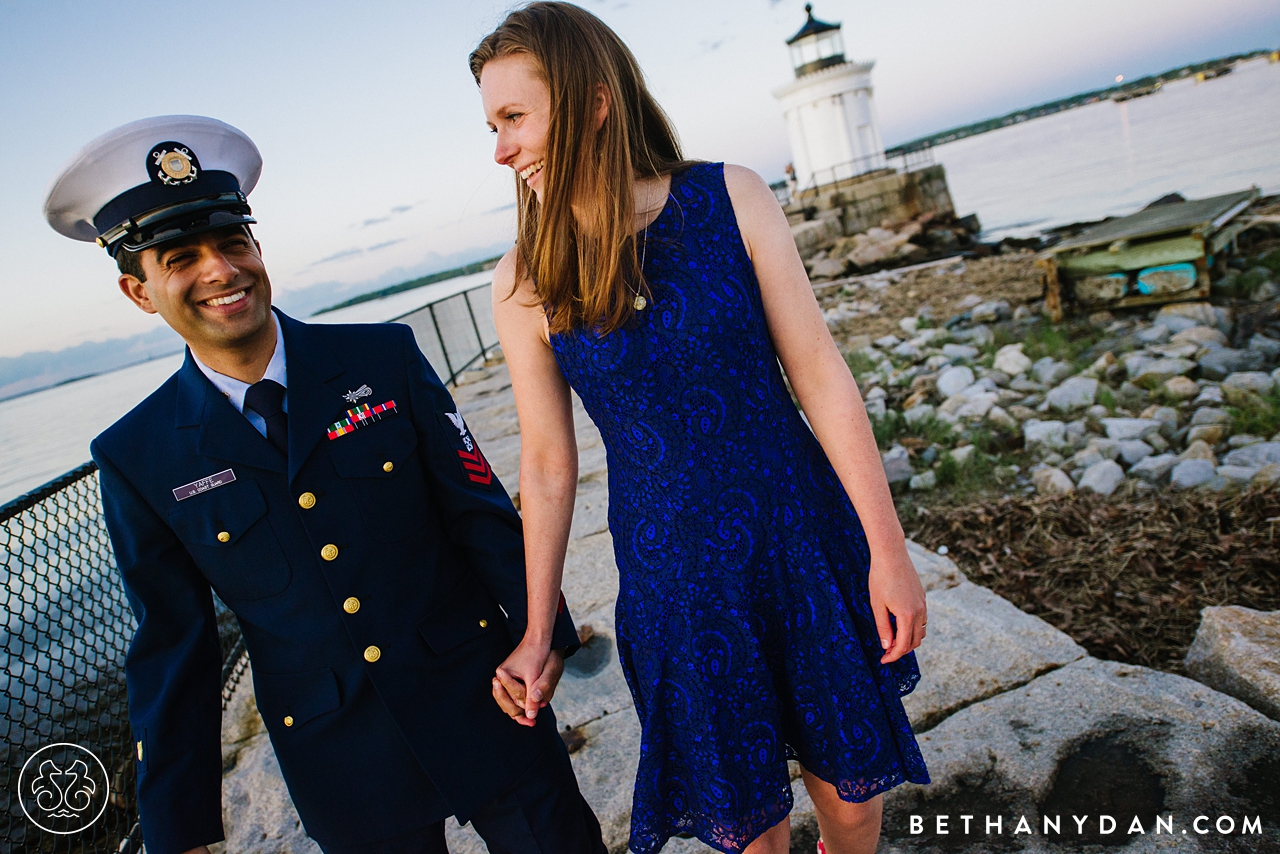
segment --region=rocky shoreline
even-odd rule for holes
[[[1037,276],[1029,254],[952,261],[816,284],[828,323],[857,378],[884,449],[884,466],[891,482],[919,492],[947,486],[975,466],[1006,484],[1009,491],[1067,494],[1079,489],[1110,495],[1130,480],[1137,489],[1158,488],[1220,490],[1280,484],[1280,301],[1276,301],[1280,251],[1273,251],[1231,286],[1249,278],[1252,301],[1235,308],[1203,302],[1177,303],[1120,317],[1104,312],[1056,326],[1041,317]],[[883,309],[893,301],[900,312],[904,295],[918,304],[911,313],[896,318]],[[1001,283],[962,295],[970,281],[993,279]],[[1020,293],[1023,299],[992,296],[992,292]]]
[[[1246,702],[1276,695],[1272,683],[1249,676],[1259,669],[1249,655],[1280,615],[1252,613],[1246,623],[1260,627],[1243,637],[1239,623],[1206,638],[1204,660],[1217,688],[1175,674],[1094,658],[1069,636],[969,578],[950,559],[909,542],[909,552],[927,591],[931,636],[918,653],[923,679],[904,701],[930,768],[931,785],[902,785],[888,793],[881,852],[1026,851],[1088,850],[1118,837],[1102,834],[1096,815],[1114,813],[1131,851],[1251,851],[1280,846],[1275,759],[1280,753],[1280,724]],[[640,728],[614,646],[613,610],[619,584],[607,522],[607,474],[603,443],[577,400],[574,413],[580,453],[580,478],[563,588],[586,642],[567,668],[553,705],[584,794],[599,816],[610,852],[625,852]],[[224,819],[229,839],[214,854],[316,854],[291,806],[246,677],[229,699],[224,716]],[[496,471],[510,489],[518,483],[519,431],[506,365],[495,364],[466,375],[454,396]],[[792,851],[812,854],[818,836],[813,809],[793,764]],[[1179,832],[1199,814],[1233,816],[1233,835],[1201,837],[1155,833],[1155,815],[1171,815]],[[470,828],[449,824],[448,841],[454,854],[481,854],[486,848]],[[711,851],[695,839],[673,839],[663,851],[686,854]],[[1040,833],[1042,814],[1063,816],[1062,836]],[[1241,817],[1262,815],[1262,835],[1240,836]],[[1070,814],[1095,817],[1080,835],[1073,829]],[[961,834],[961,814],[979,815],[971,834]],[[1142,836],[1124,834],[1135,814],[1145,827]],[[952,816],[951,833],[937,834],[938,815]],[[912,815],[922,816],[929,827],[912,833]],[[1001,821],[1001,832],[984,832],[981,821]],[[1021,816],[1037,831],[1015,835]]]

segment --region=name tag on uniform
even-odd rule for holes
[[[174,497],[178,501],[200,494],[235,481],[236,478],[232,469],[228,469],[198,480],[172,490]]]

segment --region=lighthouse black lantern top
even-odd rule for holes
[[[827,67],[845,63],[844,50],[840,24],[834,24],[815,19],[812,13],[812,4],[806,4],[807,20],[800,30],[787,41],[791,49],[792,61],[796,77],[801,77]]]

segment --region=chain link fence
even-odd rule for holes
[[[142,840],[137,814],[134,742],[128,719],[124,661],[136,624],[117,571],[103,515],[96,464],[90,462],[0,507],[0,602],[4,617],[0,646],[4,739],[0,784],[0,853],[82,854],[141,852]],[[23,808],[35,797],[30,783],[36,769],[22,770],[36,751],[53,744],[71,744],[88,749],[101,761],[109,793],[99,818],[84,830],[68,833],[42,829]],[[431,303],[395,319],[411,326],[421,349],[450,385],[463,372],[482,362],[497,345],[488,284]],[[215,595],[223,660],[223,708],[246,672],[248,658],[235,617]]]
[[[129,726],[123,665],[136,625],[117,572],[103,517],[96,464],[88,463],[0,508],[0,600],[5,618],[0,643],[4,740],[0,768],[0,851],[80,854],[141,851],[141,840],[137,817],[134,741]],[[89,750],[101,761],[108,789],[98,790],[100,774],[88,773],[96,790],[84,800],[96,810],[106,793],[100,817],[83,831],[64,833],[58,828],[79,825],[74,819],[54,820],[41,828],[42,815],[28,815],[38,802],[32,783],[39,769],[27,762],[42,747],[66,742]],[[216,602],[224,660],[224,684],[233,688],[244,646],[235,619],[221,602]],[[63,775],[42,796],[47,807],[51,794],[76,807]]]

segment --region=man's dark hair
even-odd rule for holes
[[[142,252],[146,251],[133,252],[122,246],[117,251],[115,258],[120,274],[130,275],[142,282],[146,282],[146,276],[141,263]],[[242,224],[238,226],[252,241],[253,235],[248,224]]]
[[[133,276],[141,282],[146,282],[146,276],[141,263],[141,252],[132,252],[121,246],[117,252],[115,258],[118,268],[121,274]]]

